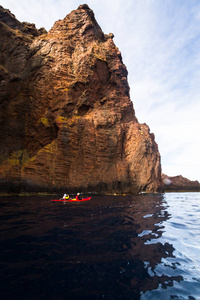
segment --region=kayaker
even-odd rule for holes
[[[81,200],[80,193],[77,193],[76,198],[76,200]]]
[[[69,195],[68,194],[64,194],[63,197],[63,199],[69,199]]]

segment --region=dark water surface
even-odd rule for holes
[[[167,194],[128,196],[94,196],[90,201],[69,203],[55,202],[50,202],[51,197],[0,197],[0,268],[1,272],[0,285],[0,299],[28,299],[68,299],[129,299],[163,299],[200,299],[200,193],[173,193]]]

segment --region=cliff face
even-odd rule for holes
[[[1,142],[0,157],[0,176],[2,187],[17,187],[25,189],[32,189],[80,191],[86,191],[126,193],[136,193],[142,191],[154,192],[159,185],[161,176],[160,159],[157,145],[154,140],[154,135],[150,133],[147,124],[138,124],[129,94],[129,87],[127,81],[127,71],[122,61],[121,53],[115,45],[112,34],[105,35],[97,23],[92,12],[87,5],[81,5],[78,9],[70,13],[64,20],[56,22],[51,30],[46,34],[43,28],[38,31],[32,24],[18,22],[9,11],[0,8],[0,84],[0,138]]]

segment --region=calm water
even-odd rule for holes
[[[32,197],[0,198],[0,268],[1,272],[0,285],[0,299],[27,299],[62,299],[121,299],[125,300],[138,299],[185,299],[189,300],[200,299],[200,193],[169,193],[171,194],[127,196],[123,197],[111,196],[93,196],[90,202],[68,203],[50,202],[51,197]]]

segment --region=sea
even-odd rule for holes
[[[52,198],[58,198],[62,195],[53,196],[15,197],[0,197],[0,300],[8,300],[47,300],[83,300],[116,300],[185,299],[189,300],[200,299],[200,193],[177,193],[149,194],[118,196],[92,195],[91,201],[79,202],[51,202]]]

